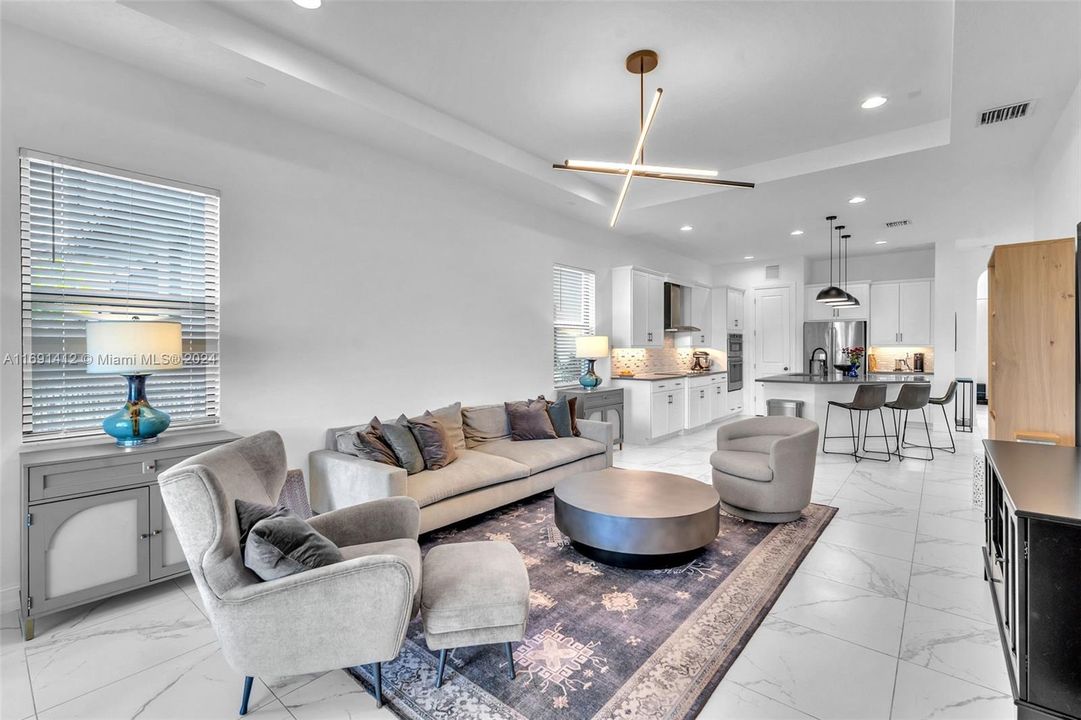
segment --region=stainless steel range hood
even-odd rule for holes
[[[690,313],[689,302],[690,288],[665,281],[664,288],[664,314],[665,332],[701,332],[701,329],[688,323]]]

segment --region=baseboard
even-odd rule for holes
[[[19,610],[19,586],[16,585],[5,588],[0,588],[0,612],[5,613]]]

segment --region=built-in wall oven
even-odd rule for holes
[[[742,390],[743,384],[743,361],[742,357],[743,339],[742,333],[729,333],[728,338],[727,367],[728,379],[728,392]]]

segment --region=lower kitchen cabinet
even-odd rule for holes
[[[731,415],[731,394],[727,390],[727,373],[672,379],[642,380],[613,379],[613,385],[623,389],[625,398],[626,440],[632,443],[648,443],[684,430],[691,430]]]
[[[717,421],[731,414],[729,409],[727,385],[727,374],[722,374],[714,377],[719,378],[710,386],[710,417],[711,421]]]
[[[36,617],[99,600],[188,572],[188,566],[161,497],[156,478],[160,472],[196,454],[238,438],[225,431],[175,432],[141,448],[123,449],[102,441],[21,452],[21,489],[24,524],[21,540],[21,617],[25,639],[32,639]]]
[[[727,391],[728,403],[728,414],[737,414],[743,411],[743,390]]]
[[[650,426],[650,439],[656,439],[684,429],[684,419],[685,405],[684,392],[682,388],[684,383],[680,381],[663,384],[652,392]]]

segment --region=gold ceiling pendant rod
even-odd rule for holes
[[[606,161],[568,160],[560,164],[553,164],[552,168],[566,171],[613,175],[618,175],[624,178],[609,224],[613,229],[617,222],[628,192],[631,181],[634,177],[753,189],[755,183],[717,179],[717,171],[652,165],[645,165],[644,151],[645,141],[656,115],[663,92],[662,88],[657,88],[648,112],[645,108],[644,77],[658,66],[659,60],[657,52],[645,48],[628,55],[625,62],[626,69],[640,78],[640,132],[629,164]]]

